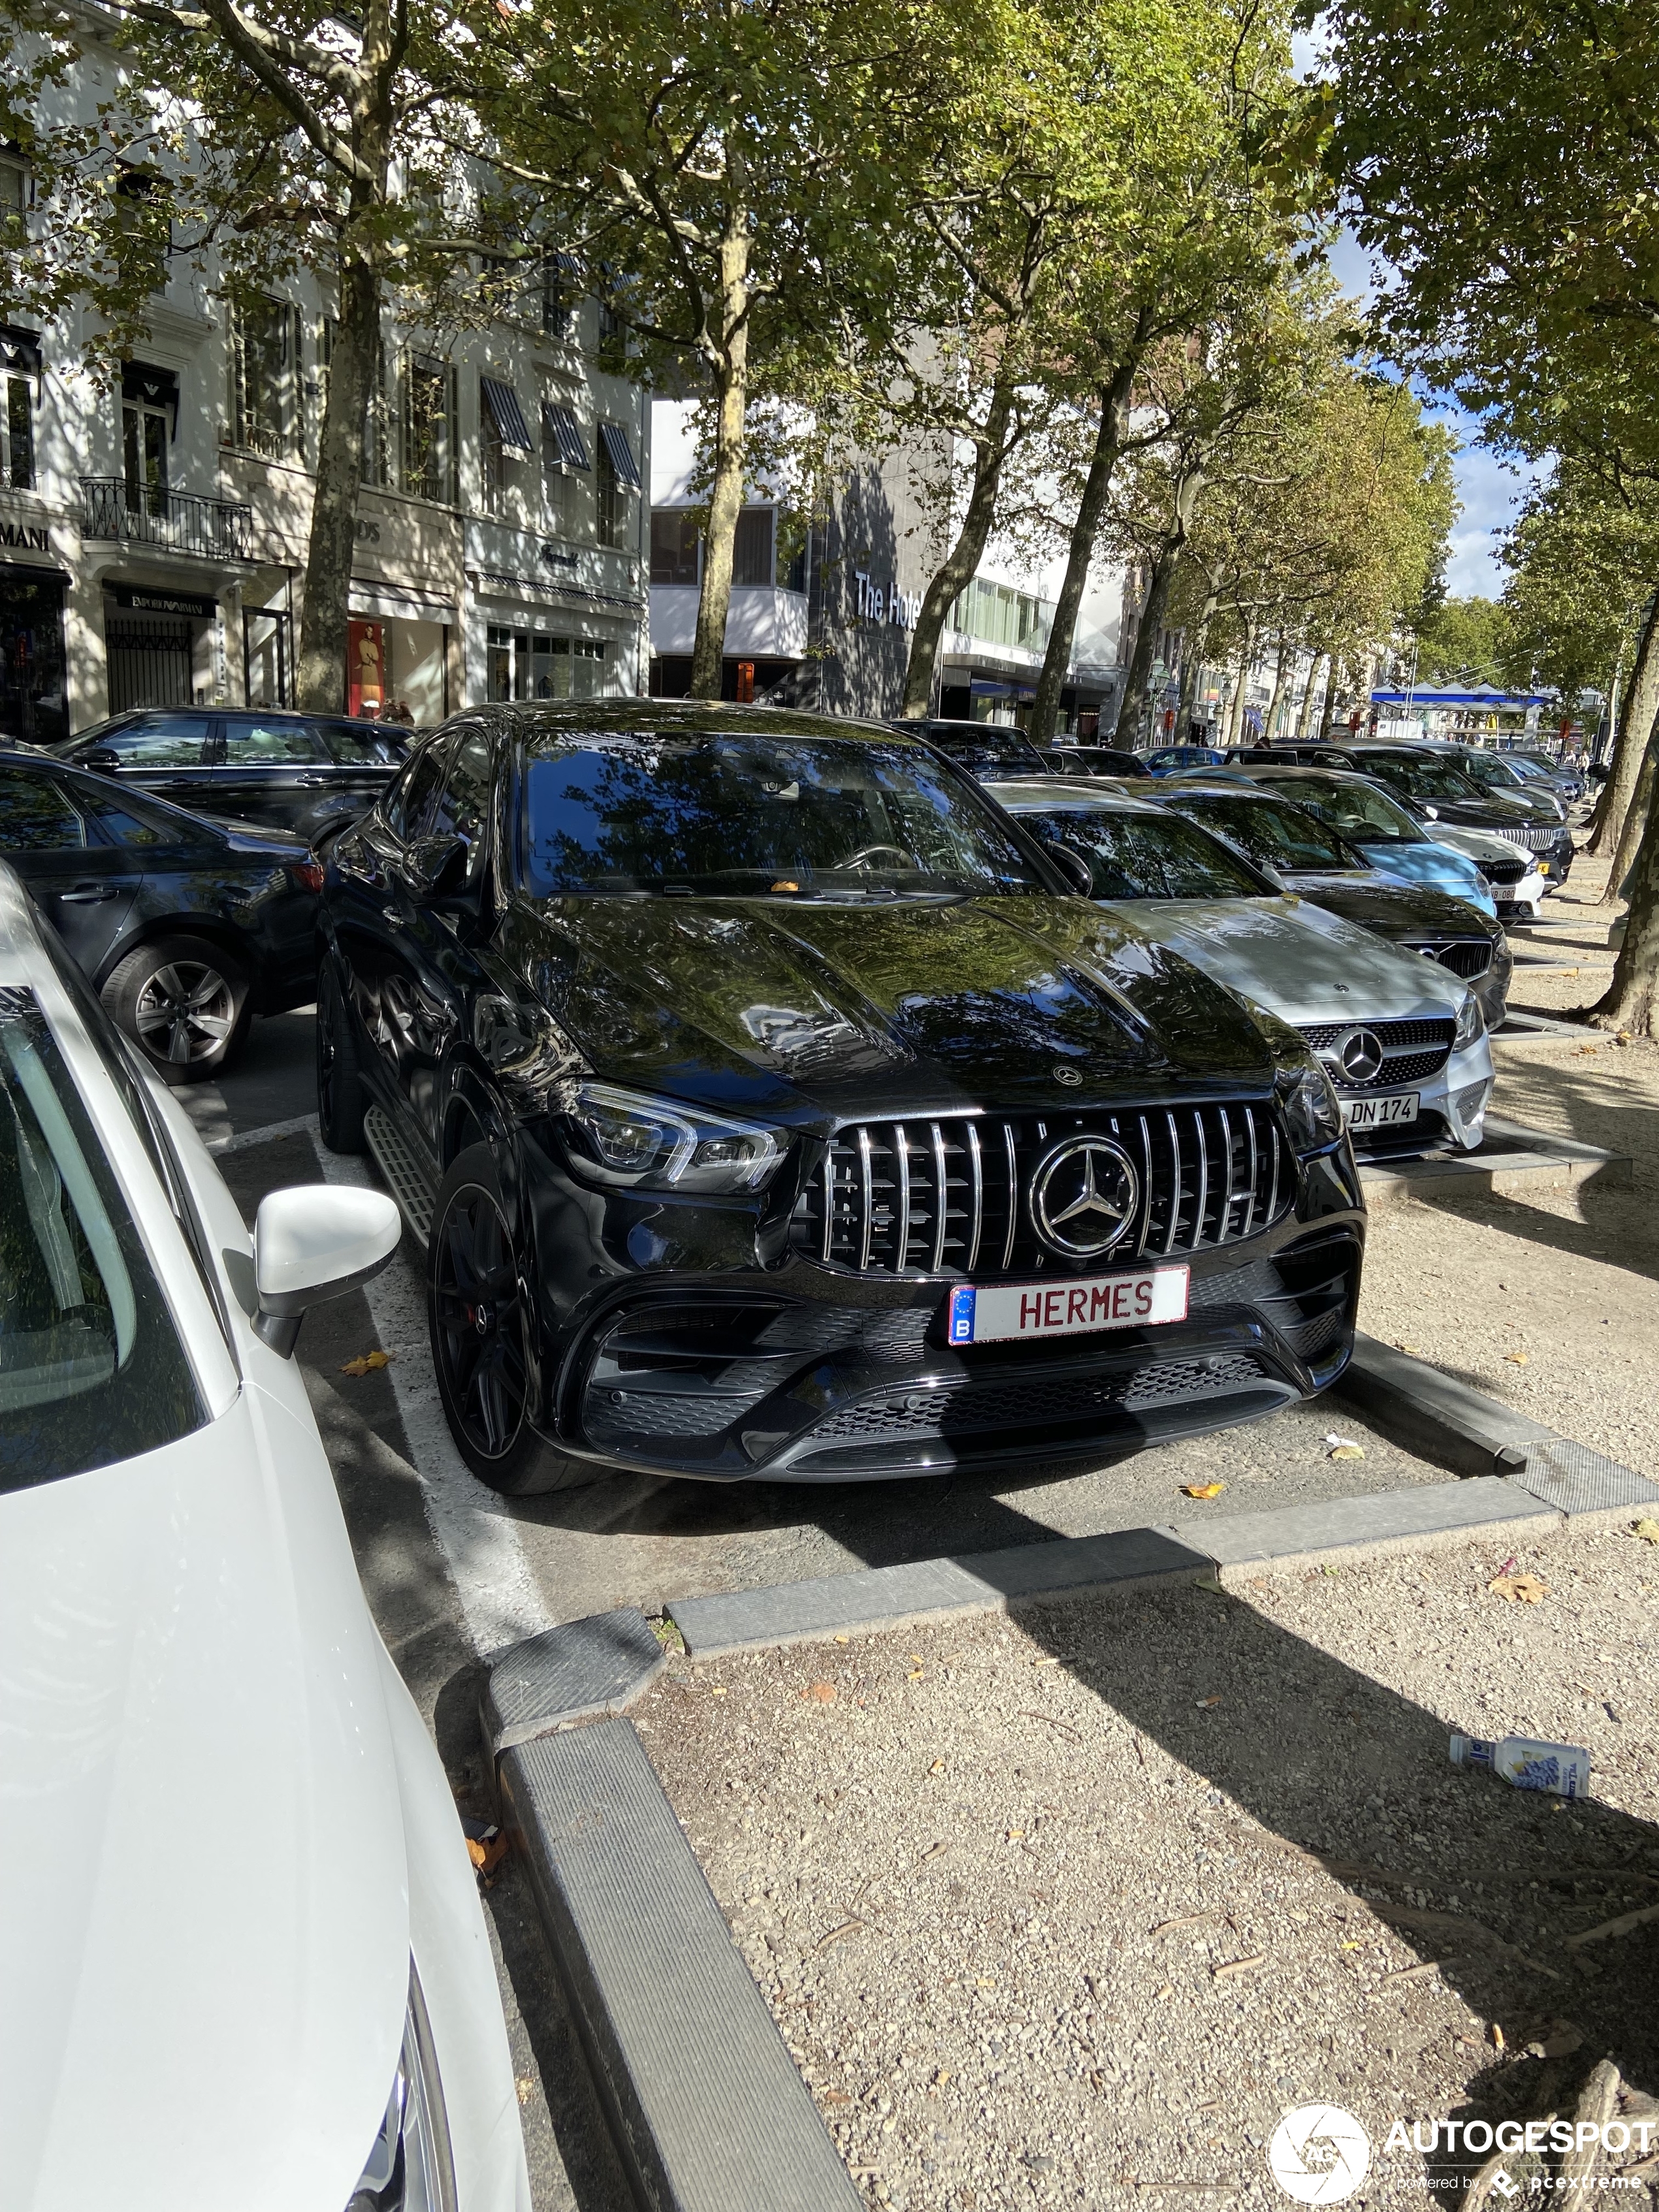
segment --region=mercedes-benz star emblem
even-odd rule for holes
[[[1035,1223],[1047,1244],[1067,1258],[1092,1259],[1105,1254],[1126,1235],[1135,1217],[1139,1198],[1139,1178],[1126,1152],[1105,1139],[1081,1135],[1058,1143],[1039,1164],[1033,1179],[1031,1204]]]
[[[1082,1073],[1074,1067],[1062,1064],[1055,1066],[1053,1071],[1054,1080],[1064,1087],[1073,1088],[1080,1086],[1083,1080]]]
[[[1335,1042],[1334,1056],[1340,1078],[1350,1085],[1361,1085],[1371,1083],[1382,1072],[1384,1058],[1382,1043],[1374,1031],[1362,1028],[1347,1031]]]

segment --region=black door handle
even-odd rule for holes
[[[106,884],[82,883],[58,895],[62,903],[95,903],[114,897],[117,894],[117,887]]]

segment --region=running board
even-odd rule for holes
[[[373,1104],[364,1113],[364,1133],[371,1152],[409,1230],[423,1249],[429,1242],[437,1185],[419,1154],[390,1118]]]

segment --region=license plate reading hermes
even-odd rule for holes
[[[1409,1092],[1370,1098],[1345,1099],[1340,1103],[1344,1120],[1349,1129],[1360,1130],[1413,1122],[1419,1117],[1419,1093]]]
[[[949,1295],[948,1340],[954,1345],[1027,1339],[1178,1322],[1187,1318],[1189,1271],[1184,1265],[1081,1281],[983,1287],[958,1284]]]

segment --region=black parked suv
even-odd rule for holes
[[[866,1480],[963,1466],[1076,1462],[1264,1414],[1332,1381],[1349,1358],[1364,1234],[1360,1194],[1331,1090],[1296,1035],[1072,891],[1069,875],[935,751],[903,733],[771,709],[623,702],[476,709],[424,743],[390,793],[327,854],[318,1029],[319,1125],[333,1150],[373,1149],[428,1249],[431,1336],[443,1401],[461,1453],[483,1480],[508,1493],[566,1486],[620,1468],[714,1479]]]
[[[135,710],[116,717],[52,748],[60,758],[137,785],[193,811],[289,830],[313,842],[358,817],[380,795],[408,755],[408,733],[396,726],[363,719],[306,715],[282,710],[167,708]]]
[[[1047,772],[1050,763],[1031,738],[1018,726],[963,720],[935,718],[896,722],[890,726],[903,734],[921,736],[981,782],[1023,778]]]
[[[0,752],[0,854],[10,863],[112,1014],[168,1083],[181,1084],[218,1075],[233,1055],[252,1017],[305,1004],[314,994],[317,900],[323,869],[304,841],[283,833],[209,822],[147,794],[58,763],[39,752]]]
[[[1355,741],[1343,745],[1325,744],[1275,750],[1307,765],[1352,769],[1378,780],[1419,819],[1486,830],[1536,856],[1545,872],[1558,884],[1568,879],[1575,853],[1571,833],[1553,796],[1483,790],[1446,751],[1428,744]]]

